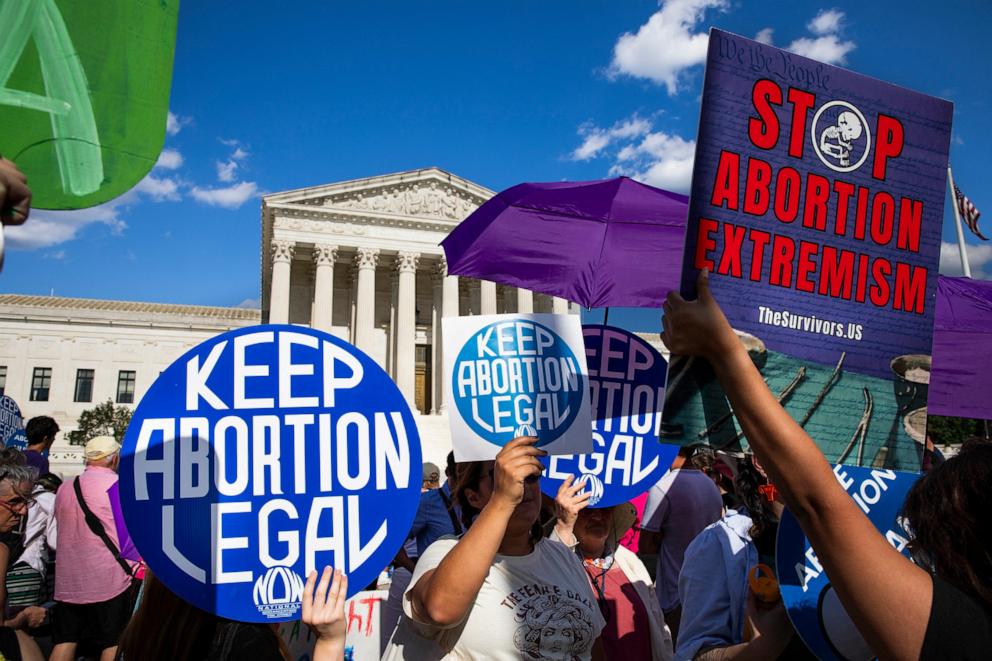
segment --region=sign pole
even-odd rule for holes
[[[952,200],[952,207],[955,218],[955,223],[961,259],[963,274],[966,277],[971,278],[970,266],[967,257],[965,240],[958,207],[953,178],[950,166],[948,164],[948,179]]]

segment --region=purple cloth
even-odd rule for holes
[[[587,307],[660,307],[668,291],[678,288],[688,205],[688,197],[622,178],[584,182],[522,183],[494,196],[461,223],[441,242],[446,254],[449,273],[489,280],[567,299]]]
[[[24,453],[27,465],[37,468],[39,477],[50,473],[49,460],[41,453],[34,450],[25,450]]]
[[[119,544],[121,557],[127,560],[138,562],[142,560],[141,556],[135,546],[126,526],[120,500],[119,489],[119,483],[115,481],[113,485],[107,491],[109,497]]]
[[[992,419],[992,398],[989,394],[989,387],[992,382],[992,282],[940,276],[939,280],[932,355],[932,369],[927,412],[938,415],[985,419]]]

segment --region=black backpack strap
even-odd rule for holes
[[[120,555],[120,551],[108,535],[102,523],[99,519],[88,506],[83,496],[80,483],[80,479],[77,476],[73,481],[73,487],[80,506],[83,512],[86,523],[92,532],[101,539],[125,573],[132,580],[136,578],[131,567]]]
[[[455,535],[461,535],[463,531],[460,523],[454,511],[451,500],[445,495],[443,487],[437,490],[444,504],[451,521]]]

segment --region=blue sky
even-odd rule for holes
[[[706,30],[711,26],[762,39],[881,79],[953,100],[955,111],[951,157],[957,183],[989,217],[983,224],[992,230],[992,204],[984,155],[992,152],[989,24],[992,5],[983,1],[907,2],[771,2],[719,0],[461,3],[227,3],[187,1],[181,4],[166,151],[149,177],[123,198],[94,209],[59,214],[37,211],[24,229],[7,232],[11,245],[0,283],[3,292],[217,305],[250,305],[259,298],[259,194],[435,165],[496,190],[524,181],[595,179],[622,172],[675,191],[688,189],[699,104]],[[992,278],[992,246],[969,237],[974,276]],[[955,241],[949,202],[945,211],[944,241]],[[954,247],[950,245],[944,272],[960,273]]]

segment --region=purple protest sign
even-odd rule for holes
[[[763,371],[773,389],[833,461],[882,465],[907,470],[918,469],[918,451],[903,425],[903,417],[926,404],[925,379],[914,378],[919,370],[928,371],[952,108],[950,103],[714,29],[710,38],[682,273],[682,292],[693,297],[698,270],[709,268],[711,289],[734,327],[757,338],[767,351]],[[695,442],[728,411],[721,395],[693,408],[703,420],[681,419],[687,442]],[[722,431],[737,440],[735,426],[721,423]],[[682,379],[683,388],[700,384],[698,379]]]

